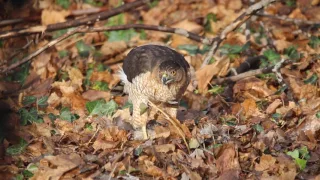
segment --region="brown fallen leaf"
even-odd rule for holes
[[[39,171],[35,173],[33,177],[29,178],[32,180],[40,180],[38,179],[45,180],[58,180],[69,171],[83,164],[83,160],[82,159],[79,155],[75,153],[70,153],[72,154],[65,155],[51,156],[47,156],[44,158],[40,160]]]
[[[273,114],[276,110],[282,103],[283,102],[279,99],[277,99],[274,101],[267,107],[266,112],[268,114]]]
[[[65,20],[65,19],[70,13],[69,11],[61,10],[63,11],[59,10],[61,11],[49,10],[45,9],[42,11],[41,20],[42,25],[46,25],[58,23],[66,21]]]
[[[275,158],[270,155],[264,155],[266,154],[262,155],[260,158],[260,160],[259,164],[256,164],[255,166],[255,170],[258,171],[263,171],[268,170],[274,166],[276,162],[276,158]]]
[[[94,71],[91,76],[90,80],[93,81],[103,81],[109,83],[110,83],[113,78],[113,77],[109,71],[108,70],[104,70],[106,71],[98,72]]]
[[[100,52],[104,55],[107,56],[116,56],[114,55],[119,54],[123,52],[127,49],[127,45],[125,41],[121,41],[111,42],[105,41],[101,48]]]
[[[102,131],[100,131],[97,138],[94,143],[92,147],[97,151],[97,150],[101,149],[103,150],[117,147],[120,143],[125,143],[123,142],[127,141],[127,135],[126,131],[122,130],[119,130],[118,127],[114,126],[107,128]]]
[[[169,151],[173,151],[171,152],[175,151],[175,145],[173,144],[164,144],[160,145],[155,145],[154,147],[156,152],[163,153],[168,153]]]
[[[69,75],[69,77],[73,86],[75,86],[79,87],[80,91],[82,91],[82,84],[84,77],[82,73],[79,69],[75,68],[68,68],[67,71]]]
[[[89,90],[87,91],[83,93],[82,92],[82,97],[87,100],[92,101],[100,99],[106,99],[104,100],[109,101],[111,97],[111,95],[109,91],[108,92],[104,91],[93,90]]]
[[[224,75],[226,74],[230,64],[230,59],[225,56],[224,57],[217,59],[219,58],[215,57],[216,60],[217,61],[200,69],[194,74],[196,74],[196,78],[198,82],[198,88],[200,93],[206,93],[208,84],[210,83],[211,79],[215,76],[219,76]]]
[[[238,153],[236,152],[235,145],[231,143],[227,144],[224,144],[220,150],[218,154],[217,160],[216,163],[217,168],[221,175],[221,176],[225,176],[223,175],[226,174],[231,170],[237,172],[233,175],[237,178],[239,178],[239,174],[241,169],[238,159]]]

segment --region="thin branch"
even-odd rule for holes
[[[129,25],[124,25],[105,27],[79,27],[71,31],[70,31],[54,40],[50,41],[48,44],[27,56],[20,61],[17,62],[9,66],[8,68],[0,70],[0,73],[4,73],[9,71],[30,60],[35,57],[48,48],[67,38],[72,35],[78,33],[82,33],[99,32],[104,31],[123,30],[132,28],[137,29],[141,29],[158,31],[172,33],[178,34],[189,38],[196,41],[200,42],[204,44],[210,44],[212,40],[211,39],[199,36],[198,35],[191,32],[189,32],[183,29],[166,27],[150,25],[136,24],[127,24]]]
[[[276,1],[277,0],[261,0],[261,1],[251,6],[243,13],[232,23],[226,27],[224,29],[213,44],[204,61],[201,66],[202,67],[203,67],[208,64],[213,56],[216,52],[219,46],[223,40],[225,40],[228,34],[233,31],[247,20],[255,13],[259,10],[265,7],[269,4]]]
[[[222,78],[214,79],[210,82],[213,84],[220,84],[224,82],[229,82],[227,81],[235,82],[245,78],[255,76],[261,74],[265,74],[275,72],[273,73],[277,73],[277,76],[279,76],[279,72],[278,72],[280,68],[285,66],[286,65],[287,65],[292,62],[291,61],[282,59],[280,62],[273,66],[263,68],[259,69],[253,70],[246,72],[233,76]],[[281,79],[282,77],[280,73]]]
[[[8,67],[1,70],[0,69],[0,73],[5,73],[27,62],[38,55],[42,52],[50,47],[51,47],[59,42],[78,32],[79,30],[80,29],[84,27],[79,27],[71,31],[69,31],[63,35],[54,40],[50,41],[49,43],[32,53],[27,56],[20,61],[17,62],[13,64]]]
[[[151,25],[139,24],[128,24],[126,25],[112,26],[106,27],[108,26],[102,27],[90,27],[87,29],[80,30],[78,31],[84,33],[93,32],[97,32],[108,31],[119,30],[132,29],[130,28],[137,29],[141,29],[148,30],[165,32],[177,34],[188,38],[201,43],[209,45],[212,43],[212,39],[200,36],[194,33],[187,31],[184,29],[179,28],[175,28],[160,26]]]
[[[210,82],[213,84],[220,84],[224,82],[229,81],[235,82],[245,78],[255,76],[260,74],[264,74],[271,73],[273,68],[274,68],[273,65],[272,67],[268,67],[259,69],[253,70],[243,73],[233,76],[222,78],[214,79]]]
[[[82,18],[64,22],[61,23],[51,24],[47,26],[37,26],[25,29],[21,29],[4,32],[0,32],[0,40],[2,39],[19,36],[26,35],[41,33],[48,31],[53,31],[63,29],[80,26],[83,25],[92,25],[97,22],[103,20],[105,20],[111,17],[132,9],[137,8],[153,1],[155,0],[138,0],[133,2],[124,4],[124,5],[118,7],[107,11],[105,11]]]
[[[287,16],[283,16],[273,15],[262,13],[256,13],[257,16],[265,17],[279,20],[292,23],[296,25],[312,25],[310,26],[320,25],[320,22],[316,22],[307,20],[298,19],[288,18]]]

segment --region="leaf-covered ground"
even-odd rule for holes
[[[0,120],[0,179],[184,179],[320,179],[320,94],[319,90],[320,62],[320,0],[286,0],[273,3],[227,36],[208,65],[200,67],[210,47],[181,36],[163,32],[131,29],[103,32],[76,34],[48,49],[13,71],[1,75],[0,90]],[[151,139],[145,141],[133,140],[134,131],[128,122],[132,105],[127,100],[117,76],[117,71],[127,53],[134,47],[149,43],[167,45],[184,55],[192,69],[192,81],[180,104],[177,120],[181,122],[173,124],[163,117],[150,121],[148,127]],[[214,1],[192,0],[162,0],[122,13],[107,20],[98,22],[95,26],[111,26],[135,23],[139,24],[158,25],[184,29],[199,35],[211,38],[218,36],[222,29],[231,23],[251,5],[247,0],[218,0]],[[0,0],[1,20],[8,19],[26,18],[23,23],[4,25],[0,25],[1,33],[16,28],[28,28],[38,25],[46,25],[84,17],[86,13],[77,14],[78,10],[111,9],[134,1],[102,0],[57,0],[7,1]],[[4,39],[0,41],[0,64],[2,69],[42,47],[50,41],[64,34],[68,30],[60,30],[43,34]],[[274,72],[250,76],[235,82],[227,81],[217,84],[215,79],[233,75],[234,69],[256,57],[260,57],[252,69],[275,66]]]

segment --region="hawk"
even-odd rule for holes
[[[158,104],[160,103],[165,107],[165,111],[172,117],[176,117],[177,111],[178,103],[185,91],[191,79],[190,70],[190,66],[183,56],[174,50],[165,46],[155,45],[142,45],[144,46],[137,47],[130,51],[123,63],[123,67],[119,72],[121,81],[124,83],[124,92],[128,94],[128,99],[132,102],[133,108],[132,118],[130,122],[136,130],[140,130],[143,134],[144,139],[148,138],[146,127],[148,119],[148,112],[143,112],[142,107],[148,107],[148,101]]]

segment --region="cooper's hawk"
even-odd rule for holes
[[[156,103],[162,103],[166,108],[166,112],[172,117],[176,117],[178,103],[186,89],[190,81],[190,67],[189,65],[182,55],[167,47],[156,45],[146,45],[137,47],[130,51],[123,63],[123,68],[120,72],[120,77],[124,84],[124,91],[129,95],[129,99],[133,105],[133,111],[131,123],[135,129],[142,131],[145,140],[147,137],[146,125],[148,120],[148,113],[142,111],[142,108],[148,106],[148,101]]]

